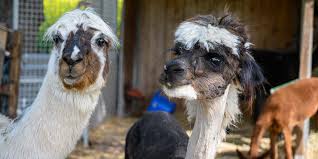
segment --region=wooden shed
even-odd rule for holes
[[[297,0],[268,0],[264,1],[246,0],[226,0],[222,1],[218,0],[126,0],[124,6],[124,28],[123,41],[125,85],[137,88],[143,92],[149,98],[154,91],[159,88],[158,78],[163,68],[165,61],[169,59],[170,55],[165,52],[168,48],[172,47],[173,43],[174,32],[178,24],[184,20],[199,14],[206,14],[223,15],[225,7],[233,14],[238,17],[247,25],[251,41],[256,48],[277,49],[286,48],[296,40],[298,42],[300,24],[301,8],[301,1]]]

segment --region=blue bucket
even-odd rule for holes
[[[160,91],[156,91],[154,96],[151,101],[151,102],[147,109],[148,112],[161,111],[167,112],[170,113],[174,113],[176,108],[176,103],[169,101],[169,99],[165,96],[161,95],[162,92]]]

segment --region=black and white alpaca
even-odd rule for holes
[[[186,103],[189,120],[195,120],[194,127],[189,142],[187,150],[186,159],[202,159],[215,158],[217,145],[223,140],[226,135],[226,127],[236,121],[237,117],[240,113],[238,102],[238,96],[241,92],[250,104],[253,99],[255,88],[263,82],[264,78],[260,69],[253,58],[249,53],[250,46],[244,25],[233,17],[229,15],[219,18],[209,15],[207,16],[198,16],[190,19],[180,24],[175,34],[175,52],[178,56],[166,64],[161,79],[164,91],[168,96],[186,99]]]
[[[42,158],[51,159],[59,159],[66,158],[68,154],[72,151],[83,130],[86,126],[93,111],[97,103],[101,90],[105,83],[109,65],[108,52],[118,44],[116,36],[105,22],[91,10],[76,10],[69,12],[64,15],[54,24],[47,30],[46,37],[54,43],[50,58],[48,65],[48,70],[38,94],[34,102],[27,110],[22,117],[14,121],[10,121],[1,115],[0,118],[0,155],[0,159],[38,159]]]
[[[198,16],[187,20],[179,25],[175,33],[175,45],[173,49],[177,57],[166,63],[164,67],[164,71],[161,76],[160,81],[163,86],[163,90],[169,97],[182,98],[186,100],[187,111],[189,120],[194,122],[194,127],[189,141],[185,158],[188,159],[210,159],[215,158],[217,146],[226,136],[226,127],[230,125],[237,120],[237,117],[240,113],[238,102],[238,96],[240,92],[250,104],[252,102],[256,86],[263,84],[264,78],[260,69],[253,58],[249,53],[251,45],[248,40],[245,28],[240,22],[230,15],[218,18],[210,15]],[[136,144],[135,152],[140,153],[147,154],[147,149],[139,150]],[[156,145],[155,140],[148,146],[155,149]],[[146,132],[142,132],[144,134],[149,130],[141,130]],[[150,138],[139,140],[152,140]],[[131,144],[128,140],[126,144]],[[175,157],[171,156],[171,159]]]

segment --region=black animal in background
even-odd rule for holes
[[[125,155],[125,159],[184,159],[186,154],[187,147],[189,138],[185,131],[171,114],[164,112],[148,112],[131,127],[126,137]]]

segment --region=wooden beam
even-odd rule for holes
[[[21,51],[22,35],[20,32],[16,31],[15,30],[12,34],[12,49],[9,50],[11,59],[10,66],[10,72],[9,79],[10,77],[9,95],[9,99],[8,103],[9,107],[8,112],[9,117],[14,118],[15,118],[17,114],[16,114],[18,102],[19,92],[19,83],[20,71]]]
[[[303,0],[302,18],[301,29],[301,33],[300,52],[301,56],[300,57],[300,68],[299,77],[302,79],[311,77],[312,65],[312,56],[313,36],[313,29],[314,9],[314,0]]]
[[[311,77],[312,65],[312,56],[313,36],[313,32],[314,10],[314,0],[302,0],[302,16],[301,31],[300,52],[300,67],[299,78],[302,79],[309,78]],[[305,125],[301,128],[300,128],[303,133],[302,134],[302,138],[300,139],[301,143],[297,146],[295,154],[295,158],[305,158],[306,156],[305,154],[306,146],[309,134],[309,120],[307,119],[304,124]]]

